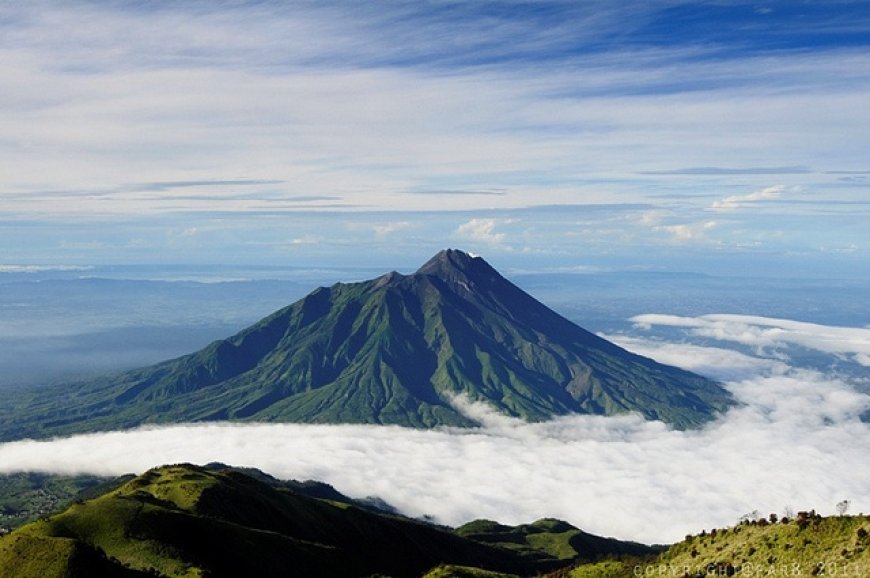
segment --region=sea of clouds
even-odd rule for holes
[[[870,344],[870,329],[825,326],[749,316],[713,315],[692,318],[650,314],[635,317],[636,332],[609,337],[632,351],[719,379],[741,404],[701,430],[677,431],[634,415],[618,417],[567,416],[540,423],[528,423],[493,412],[487,406],[458,398],[457,404],[481,423],[481,428],[421,430],[387,426],[274,424],[191,424],[82,435],[46,441],[18,441],[0,445],[0,472],[30,470],[69,473],[87,472],[110,475],[141,471],[163,463],[216,461],[259,468],[279,477],[322,480],[353,497],[379,496],[410,516],[432,515],[438,521],[454,526],[482,516],[513,524],[548,516],[562,518],[590,532],[651,543],[673,542],[702,529],[735,524],[744,513],[812,509],[831,514],[840,500],[849,499],[853,513],[870,511],[870,426],[859,418],[870,409],[870,397],[855,387],[868,376],[828,372],[796,366],[787,353],[794,344],[866,367]],[[684,328],[687,340],[662,339],[656,328]],[[751,353],[731,347],[736,344],[753,347]],[[693,337],[704,337],[703,345],[690,342]]]

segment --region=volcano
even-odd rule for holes
[[[486,404],[504,414],[535,422],[570,413],[613,415],[635,412],[681,429],[699,426],[733,404],[732,396],[714,381],[629,352],[565,319],[511,283],[481,258],[458,250],[443,250],[412,274],[389,273],[368,281],[322,287],[229,338],[211,343],[201,351],[156,365],[89,382],[41,388],[9,404],[10,419],[0,419],[0,439],[32,437],[132,427],[144,424],[229,420],[242,421],[392,424],[419,428],[478,425],[456,405],[457,397]]]

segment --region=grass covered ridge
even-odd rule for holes
[[[870,577],[870,516],[823,517],[806,511],[786,520],[772,516],[690,536],[665,550],[591,535],[560,520],[545,519],[512,527],[481,519],[452,530],[372,509],[343,496],[325,484],[280,481],[255,470],[240,470],[218,464],[202,467],[183,464],[154,468],[91,499],[77,500],[63,512],[36,520],[0,538],[0,578],[140,578],[158,576],[183,578],[252,576],[265,577],[344,577],[509,578],[546,575],[550,578],[628,578],[662,576],[688,578],[715,576],[838,576],[858,578]]]
[[[533,523],[514,526],[506,526],[490,520],[477,520],[456,528],[456,534],[481,542],[491,544],[513,551],[540,564],[548,564],[553,568],[564,566],[566,562],[598,560],[605,556],[626,555],[640,556],[653,554],[657,550],[645,545],[592,535],[558,519],[544,518]]]
[[[741,523],[735,527],[711,531],[688,537],[682,542],[673,546],[660,558],[659,562],[670,566],[690,568],[690,573],[699,571],[699,567],[714,566],[734,569],[736,575],[766,575],[770,572],[788,572],[795,576],[870,576],[870,516],[843,516],[823,517],[811,512],[801,512],[793,519],[775,519]]]
[[[705,578],[713,576],[758,577],[781,576],[809,578],[819,576],[831,577],[864,578],[870,576],[870,517],[861,515],[823,517],[813,512],[801,512],[792,519],[775,517],[743,522],[733,527],[708,531],[686,537],[683,541],[672,546],[656,558],[645,560],[610,560],[592,564],[585,564],[557,575],[561,578],[633,578],[642,577]]]
[[[216,470],[188,465],[158,467],[95,499],[76,503],[63,512],[24,526],[0,539],[0,577],[166,576],[179,578],[257,576],[353,577],[380,574],[391,576],[419,576],[441,563],[529,574],[534,567],[513,553],[468,540],[431,525],[396,516],[373,512],[352,504],[310,497],[260,480],[232,469]]]

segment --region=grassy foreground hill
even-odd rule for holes
[[[723,569],[727,574],[733,568],[735,575],[765,576],[774,573],[802,576],[870,576],[870,516],[840,516],[824,517],[811,513],[799,513],[795,519],[773,523],[762,521],[743,523],[732,528],[707,532],[691,537],[671,547],[657,562],[670,566],[690,569],[690,575],[710,566]]]
[[[411,276],[393,272],[369,281],[324,287],[227,339],[217,341],[198,352],[160,364],[85,383],[20,390],[8,396],[0,408],[0,440],[127,428],[149,423],[231,420],[249,421],[394,424],[413,427],[476,425],[452,403],[459,393],[508,414],[535,421],[570,413],[610,415],[633,412],[683,428],[699,425],[734,404],[729,392],[704,377],[631,353],[575,325],[515,286],[479,257],[449,249],[438,254]]]
[[[79,500],[62,512],[39,519],[0,538],[0,578],[81,578],[94,576],[111,578],[271,576],[316,578],[322,576],[360,577],[511,578],[546,575],[550,578],[634,578],[640,576],[666,576],[676,578],[786,576],[800,577],[831,576],[862,578],[870,577],[870,516],[824,517],[805,511],[790,519],[753,520],[728,528],[700,532],[666,549],[594,536],[559,520],[545,519],[512,527],[481,519],[452,530],[377,510],[347,498],[325,483],[281,481],[255,470],[238,469],[216,464],[202,467],[185,464],[156,468],[140,476],[101,483],[103,493],[90,499]]]
[[[466,568],[468,572],[487,572],[527,576],[570,564],[571,560],[551,556],[546,552],[519,551],[471,539],[442,527],[360,507],[350,502],[314,497],[233,469],[214,469],[184,464],[155,468],[98,497],[76,503],[62,512],[28,524],[0,538],[0,578],[58,578],[163,576],[168,577],[290,577],[421,576],[435,568]],[[600,539],[594,555],[611,555],[625,547],[619,541]],[[323,492],[324,488],[307,488],[314,492]]]
[[[660,576],[679,578],[703,578],[716,576],[755,577],[787,576],[811,578],[816,576],[858,578],[870,578],[870,516],[839,516],[823,517],[811,512],[801,512],[793,519],[758,520],[686,537],[683,541],[672,546],[656,558],[645,560],[608,560],[579,566],[571,570],[558,573],[559,578],[628,578]]]

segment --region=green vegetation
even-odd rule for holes
[[[256,470],[241,470],[218,464],[201,467],[184,464],[153,469],[91,499],[76,502],[60,513],[34,521],[0,538],[0,578],[7,576],[102,576],[231,577],[247,575],[268,576],[410,576],[491,578],[538,575],[576,562],[637,551],[650,552],[648,547],[589,535],[561,521],[548,519],[517,527],[502,526],[494,522],[476,521],[455,531],[361,506],[324,484],[279,481]]]
[[[589,534],[561,520],[546,518],[530,524],[515,526],[506,526],[490,520],[475,520],[456,529],[458,535],[478,541],[514,551],[541,566],[556,568],[565,566],[566,562],[591,561],[607,556],[622,555],[649,555],[655,552],[651,547],[636,543],[601,537]]]
[[[35,519],[61,510],[77,499],[83,499],[103,493],[126,480],[123,479],[104,478],[90,475],[68,476],[31,472],[0,475],[0,535]]]
[[[734,527],[701,533],[671,547],[656,563],[674,567],[687,568],[690,577],[708,567],[722,568],[724,572],[734,571],[736,575],[767,575],[771,573],[791,572],[789,576],[870,576],[870,516],[842,516],[822,517],[812,512],[801,512],[793,519],[780,520],[775,517],[742,523]]]
[[[79,577],[122,578],[143,578],[155,575],[129,569],[106,557],[104,552],[75,540],[66,538],[51,538],[20,532],[0,540],[0,578],[75,578]]]
[[[21,527],[0,540],[0,566],[7,574],[12,569],[27,569],[10,575],[54,576],[153,575],[191,578],[201,576],[263,576],[349,577],[379,574],[394,576],[417,576],[442,563],[524,574],[533,573],[533,566],[515,554],[468,540],[431,525],[391,515],[372,512],[347,503],[317,499],[278,487],[231,469],[217,470],[187,465],[158,467],[99,497],[72,505],[66,511]]]
[[[772,517],[743,522],[733,527],[702,532],[672,546],[656,558],[608,560],[584,565],[553,575],[562,578],[626,578],[663,576],[683,578],[699,578],[711,576],[734,576],[738,577],[781,576],[798,577],[833,576],[862,578],[870,575],[870,516],[839,516],[823,517],[811,512],[801,512],[793,519]]]
[[[634,569],[644,567],[640,561],[610,560],[606,560],[598,562],[584,564],[573,569],[569,572],[562,574],[567,578],[627,578],[634,575]]]
[[[634,355],[574,325],[510,283],[482,260],[457,251],[443,251],[412,275],[389,274],[371,281],[323,288],[230,338],[216,342],[191,355],[105,379],[72,385],[18,390],[0,408],[0,440],[132,427],[143,424],[219,420],[396,424],[415,427],[476,425],[451,405],[456,393],[487,403],[505,413],[534,421],[573,412],[609,415],[635,411],[681,428],[699,425],[733,404],[729,393],[705,378]]]
[[[517,575],[494,572],[477,568],[466,567],[451,565],[441,565],[432,570],[424,575],[423,578],[519,578]]]
[[[94,498],[75,501],[62,512],[33,521],[0,538],[0,578],[169,577],[190,578],[250,576],[360,577],[509,578],[545,575],[550,578],[631,578],[642,576],[706,577],[711,576],[837,576],[862,577],[870,575],[870,516],[846,516],[847,502],[837,506],[843,515],[827,517],[804,511],[791,518],[749,516],[735,527],[700,532],[665,550],[588,534],[558,519],[542,519],[530,524],[509,527],[490,520],[476,520],[453,530],[367,508],[318,482],[280,481],[259,471],[214,464],[204,467],[181,464],[152,469],[139,477],[110,480],[37,476],[26,482],[65,487],[82,483]],[[23,474],[6,486],[20,489]]]

